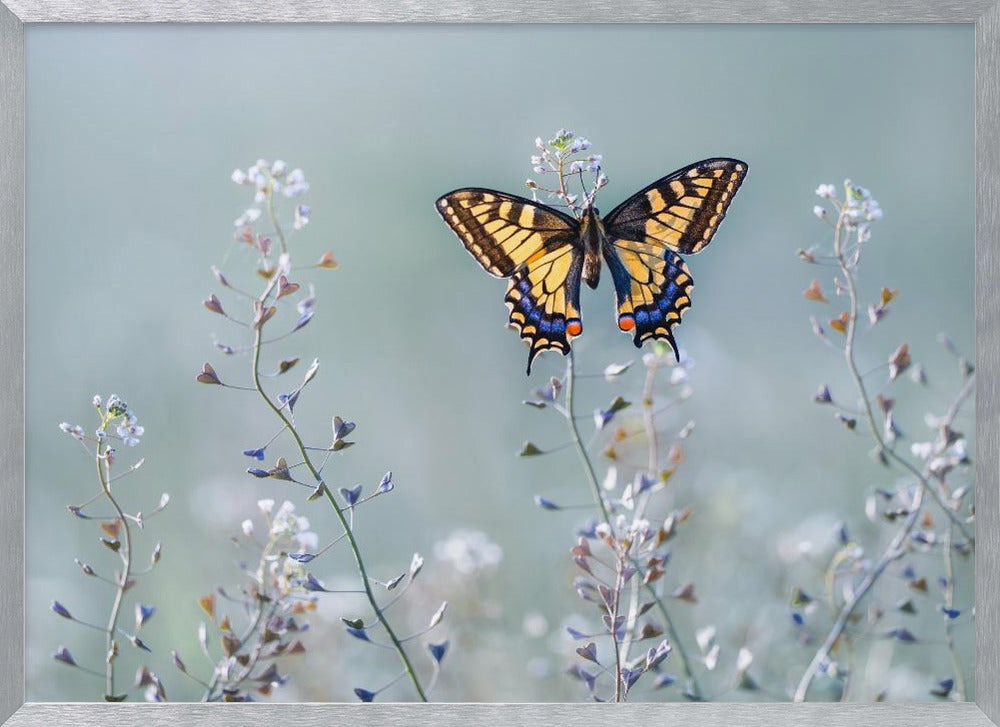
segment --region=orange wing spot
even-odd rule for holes
[[[582,324],[580,320],[576,319],[571,319],[567,324],[566,330],[569,335],[574,336],[579,336],[582,332]]]
[[[635,323],[634,318],[630,315],[623,315],[619,317],[619,323],[618,321],[619,328],[623,331],[631,331],[635,327]]]

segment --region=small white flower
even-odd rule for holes
[[[836,191],[834,185],[830,184],[820,184],[815,191],[815,194],[820,197],[826,199],[834,199],[836,195]]]
[[[295,230],[300,230],[306,226],[309,223],[311,210],[307,205],[300,204],[295,207],[293,226]]]
[[[258,507],[264,515],[268,515],[272,512],[275,502],[273,499],[262,499],[257,502]]]
[[[261,215],[261,210],[257,208],[249,208],[234,221],[234,226],[239,227],[255,222]]]
[[[440,560],[447,562],[460,573],[464,575],[469,575],[495,568],[502,560],[503,552],[499,545],[492,542],[485,533],[479,531],[457,530],[446,539],[434,544],[435,556]]]
[[[306,551],[315,551],[319,545],[318,536],[315,532],[309,531],[298,533],[295,538],[301,548]]]
[[[546,147],[541,137],[536,137],[535,141],[535,145],[537,149],[541,151],[545,151]]]
[[[745,646],[739,649],[737,661],[737,670],[740,672],[746,672],[752,663],[754,658],[752,652]]]
[[[827,210],[823,207],[819,205],[814,205],[813,212],[816,217],[822,220],[827,217]]]
[[[247,183],[248,179],[247,173],[241,169],[235,169],[232,173],[231,178],[234,183],[241,185]]]
[[[102,404],[102,397],[99,395],[95,395],[93,398],[92,403],[95,408],[100,408]]]
[[[243,534],[247,537],[251,536],[254,530],[253,520],[247,519],[242,522],[241,526]]]
[[[77,439],[82,440],[84,436],[84,431],[82,427],[78,425],[71,425],[66,422],[64,422],[59,425],[60,430],[72,436]]]
[[[275,160],[271,166],[271,174],[274,176],[280,176],[284,174],[287,170],[287,165],[284,161],[280,160]]]

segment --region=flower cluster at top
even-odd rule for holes
[[[254,185],[255,191],[254,203],[258,205],[271,204],[270,193],[282,192],[287,198],[298,198],[310,190],[302,169],[296,168],[289,171],[286,163],[280,159],[270,163],[263,159],[259,159],[245,171],[241,169],[234,170],[231,177],[234,182],[241,185]],[[309,223],[310,208],[302,203],[295,207],[293,226],[297,231]],[[233,222],[236,227],[242,227],[259,219],[263,211],[258,207],[250,207]]]
[[[872,196],[869,190],[853,183],[849,178],[844,181],[845,198],[843,202],[838,198],[835,186],[831,184],[820,184],[815,191],[816,195],[828,201],[838,214],[839,219],[848,231],[856,231],[859,244],[866,242],[870,237],[870,223],[883,219],[883,211],[879,204]],[[812,211],[819,219],[827,219],[827,208],[817,204]]]
[[[101,397],[96,394],[93,398],[93,405],[99,415],[100,423],[95,432],[96,439],[100,441],[110,437],[121,440],[126,446],[133,447],[139,444],[140,438],[144,433],[144,427],[139,425],[135,414],[119,396],[113,394],[108,397],[106,408]],[[82,426],[64,422],[59,425],[60,430],[80,441],[86,439],[85,431]],[[109,434],[113,427],[114,434]]]
[[[525,180],[526,187],[532,190],[533,199],[537,200],[537,194],[540,190],[557,200],[556,205],[568,207],[574,215],[580,216],[583,210],[593,205],[598,191],[608,184],[608,178],[602,170],[602,156],[598,154],[581,155],[590,149],[591,142],[583,137],[578,137],[566,129],[559,129],[553,138],[544,143],[540,136],[535,142],[538,153],[530,157],[534,172],[540,175],[556,175],[559,183],[553,188],[548,188],[531,179]],[[569,191],[572,177],[577,177],[581,191],[578,195]],[[590,184],[584,175],[591,175]]]

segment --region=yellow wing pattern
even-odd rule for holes
[[[554,209],[526,199],[490,190],[470,188],[457,190],[441,197],[436,204],[438,212],[484,269],[491,275],[510,278],[505,300],[509,313],[509,323],[527,343],[529,350],[527,370],[530,375],[532,361],[542,351],[557,350],[565,354],[569,352],[572,338],[582,333],[579,298],[579,283],[582,266],[582,253],[578,240],[578,223],[572,218]]]
[[[604,220],[606,239],[603,254],[615,282],[619,328],[626,332],[634,331],[633,341],[637,347],[650,338],[665,340],[679,357],[672,331],[691,304],[693,281],[686,265],[678,254],[697,253],[708,245],[725,216],[727,208],[747,173],[747,165],[737,159],[708,159],[677,171],[653,183],[615,208]]]

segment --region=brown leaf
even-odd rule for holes
[[[215,619],[215,610],[216,598],[214,594],[210,594],[199,598],[199,604],[201,607],[211,618]]]
[[[828,301],[822,291],[821,286],[818,280],[813,280],[809,286],[804,292],[804,297],[810,300],[825,303],[829,302]]]
[[[832,319],[828,322],[831,328],[843,334],[846,334],[846,330],[850,319],[848,313],[844,312],[837,318]]]
[[[339,265],[334,259],[332,251],[328,251],[320,259],[316,267],[326,269],[335,269],[339,267]]]

